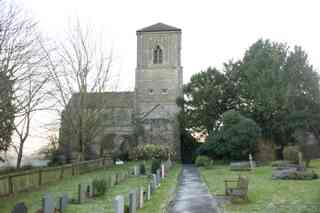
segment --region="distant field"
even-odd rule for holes
[[[242,172],[240,173],[249,177],[249,202],[242,204],[230,204],[226,205],[225,213],[303,213],[320,213],[320,179],[314,180],[271,180],[271,173],[272,169],[269,165],[263,167],[259,167],[253,172]],[[201,168],[201,173],[202,177],[207,184],[211,193],[214,194],[224,194],[224,180],[228,178],[236,177],[240,172],[234,172],[229,170],[229,166],[225,166],[217,165],[210,169]],[[320,160],[311,161],[311,168],[320,175]]]

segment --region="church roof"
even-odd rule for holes
[[[156,24],[143,28],[139,30],[136,31],[139,32],[153,32],[170,31],[181,31],[181,29],[171,26],[161,23],[156,23]]]
[[[134,92],[102,92],[100,93],[90,93],[85,97],[85,101],[88,108],[95,108],[101,104],[102,104],[104,108],[119,108],[117,107],[123,108],[121,107],[128,108],[133,108],[134,100]],[[77,104],[79,100],[79,93],[74,93],[71,99],[71,103],[74,104],[78,105]]]

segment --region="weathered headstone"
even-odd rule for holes
[[[148,202],[151,198],[151,184],[148,184],[147,188],[146,199]]]
[[[45,194],[42,199],[42,207],[43,213],[54,213],[55,209],[54,203],[52,198],[49,194]]]
[[[304,166],[303,161],[302,153],[300,152],[298,152],[299,164],[299,165],[303,167]]]
[[[69,202],[69,199],[67,194],[64,194],[59,198],[58,203],[58,209],[60,213],[63,213],[65,208],[66,208]]]
[[[136,213],[136,208],[137,208],[136,204],[137,204],[136,200],[137,200],[136,196],[136,192],[135,190],[131,190],[129,193],[129,213]]]
[[[84,184],[79,184],[78,187],[78,202],[79,204],[83,203],[86,197],[86,188]]]
[[[165,165],[163,164],[161,164],[161,177],[164,178],[165,176]]]
[[[113,200],[113,208],[115,213],[124,213],[124,197],[120,195],[116,196]]]
[[[159,187],[160,185],[161,177],[160,173],[160,169],[159,168],[156,172],[157,184]]]
[[[153,180],[151,180],[151,185],[150,183],[151,187],[151,193],[153,193],[156,189],[156,182],[153,178]]]
[[[157,175],[156,174],[152,174],[152,176],[153,184],[155,185],[155,189],[158,185],[157,178]]]
[[[139,189],[139,208],[143,208],[144,202],[144,189],[145,188],[141,187]]]
[[[139,176],[140,171],[139,166],[135,165],[137,166],[134,166],[134,174],[135,176]]]
[[[94,196],[94,190],[93,183],[92,182],[87,185],[86,197],[89,197],[90,198]]]
[[[16,204],[11,212],[12,213],[27,213],[28,211],[27,207],[26,206],[23,202],[19,203]]]

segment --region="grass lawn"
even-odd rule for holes
[[[314,180],[271,180],[271,173],[272,169],[271,166],[266,166],[262,167],[258,167],[254,172],[242,172],[240,173],[249,177],[249,202],[240,204],[227,204],[225,207],[225,213],[249,213],[253,212],[266,213],[297,213],[320,212],[320,179]],[[229,171],[229,166],[216,165],[209,169],[203,168],[200,169],[202,178],[207,184],[209,189],[212,194],[224,194],[224,180],[228,178],[236,178],[240,172]],[[310,162],[312,169],[320,176],[320,160]]]
[[[112,172],[116,172],[125,169],[129,169],[127,168],[132,167],[138,162],[131,162],[124,165],[113,166],[104,170],[99,170],[95,172],[88,173],[78,176],[67,178],[59,182],[51,183],[47,185],[44,185],[39,188],[32,190],[29,192],[22,192],[10,197],[0,197],[0,212],[3,213],[11,212],[11,210],[17,202],[23,202],[27,205],[29,212],[34,212],[41,207],[41,199],[44,194],[48,192],[52,195],[53,198],[57,198],[59,196],[63,193],[67,193],[69,197],[75,198],[77,196],[78,184],[81,183],[87,183],[97,177],[109,176]]]
[[[106,170],[102,170],[74,177],[55,183],[45,186],[33,191],[21,193],[13,197],[4,198],[0,198],[0,212],[5,213],[10,212],[16,202],[25,202],[28,208],[28,212],[34,212],[41,207],[41,198],[44,193],[48,192],[56,199],[62,192],[67,194],[72,198],[76,198],[78,186],[79,183],[87,183],[97,177],[101,178],[119,170],[126,169],[138,163],[136,161],[122,166],[114,166]],[[125,195],[127,200],[129,190],[135,188],[142,186],[146,186],[149,181],[148,176],[142,176],[138,177],[131,177],[126,181],[109,189],[104,196],[86,200],[84,204],[69,204],[65,212],[66,213],[86,213],[90,212],[97,213],[109,213],[113,212],[112,203],[113,198],[117,195]],[[145,207],[138,211],[151,213],[156,212],[166,202],[169,190],[175,187],[177,176],[180,170],[180,165],[176,165],[169,173],[169,177],[162,181],[161,187],[152,195],[152,200],[145,203]],[[149,164],[147,168],[149,172]]]

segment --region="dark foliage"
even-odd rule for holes
[[[161,163],[161,161],[157,159],[153,159],[152,161],[151,168],[151,173],[154,174],[155,174],[158,169],[160,169]]]

